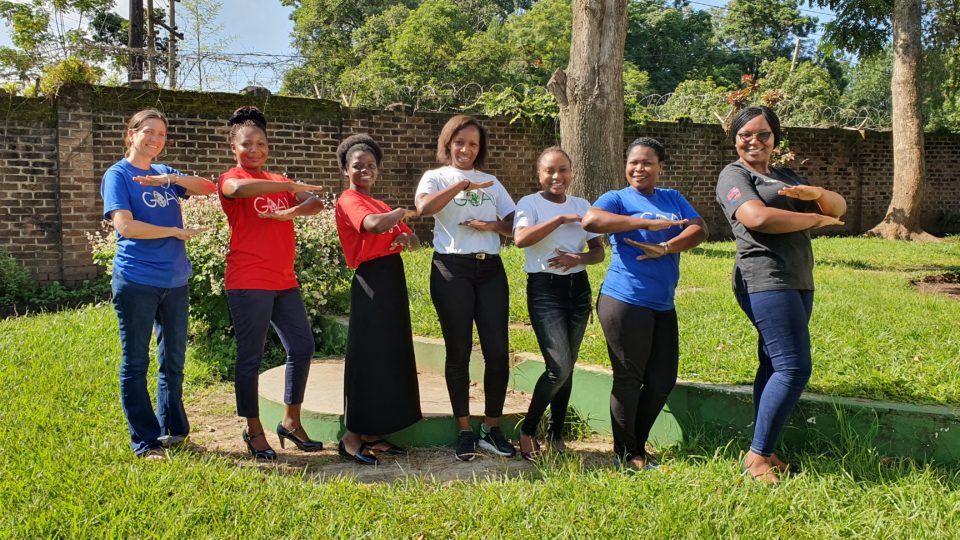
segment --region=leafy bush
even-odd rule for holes
[[[34,284],[28,271],[21,267],[14,257],[5,250],[0,249],[0,305],[12,304],[19,300],[23,300],[25,293],[33,288]]]
[[[225,294],[224,272],[226,255],[229,247],[230,229],[217,197],[193,197],[182,204],[184,222],[187,227],[207,229],[187,243],[187,253],[193,265],[194,272],[190,279],[191,332],[195,335],[224,336],[230,332],[231,324]],[[297,256],[295,267],[304,301],[316,336],[322,333],[321,314],[346,311],[349,301],[346,289],[351,274],[344,261],[336,231],[332,201],[328,201],[327,209],[316,215],[296,220]],[[112,261],[116,248],[116,237],[111,227],[105,226],[104,230],[96,234],[88,234],[95,262],[105,267],[107,273],[112,274]]]

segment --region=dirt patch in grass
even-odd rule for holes
[[[246,422],[234,415],[234,395],[229,385],[217,385],[192,396],[186,405],[192,427],[191,440],[199,446],[196,450],[202,454],[217,454],[234,461],[238,466],[253,467],[267,471],[300,476],[318,481],[340,477],[349,478],[362,483],[392,482],[412,477],[443,483],[509,477],[536,473],[536,465],[519,457],[507,458],[483,454],[472,462],[460,462],[456,460],[451,447],[411,448],[405,457],[380,456],[380,464],[376,466],[364,466],[341,459],[332,443],[319,452],[305,453],[291,447],[281,450],[275,434],[268,430],[267,436],[272,446],[279,454],[276,462],[257,462],[250,457],[240,435]],[[607,438],[596,437],[588,440],[567,442],[568,450],[562,457],[545,451],[545,459],[580,459],[586,468],[606,468],[612,465],[612,442]]]
[[[922,292],[944,295],[955,300],[960,300],[960,273],[955,273],[951,272],[927,277],[912,282],[915,287]]]

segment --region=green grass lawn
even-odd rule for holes
[[[960,271],[960,238],[939,244],[916,244],[861,238],[819,238],[814,240],[816,292],[811,328],[814,368],[809,390],[829,394],[923,403],[960,404],[960,302],[945,297],[920,293],[913,288],[910,280],[926,275]],[[736,303],[730,287],[734,250],[733,242],[709,243],[681,256],[681,276],[677,298],[681,343],[680,378],[719,383],[752,384],[756,363],[756,333]],[[533,330],[522,325],[528,322],[522,249],[506,248],[503,254],[511,289],[511,348],[515,351],[539,352]],[[430,249],[405,255],[415,334],[441,336],[429,293]],[[579,362],[609,366],[604,337],[596,316],[588,327]],[[596,295],[606,269],[606,262],[589,268],[592,286]]]
[[[239,465],[234,458],[213,453],[177,453],[171,462],[147,463],[132,456],[119,403],[117,375],[120,354],[116,318],[109,306],[102,306],[0,321],[0,412],[0,538],[76,537],[281,538],[318,537],[425,538],[741,537],[951,537],[960,529],[960,477],[955,470],[935,469],[904,462],[887,463],[858,443],[824,441],[821,452],[786,456],[802,466],[805,473],[773,489],[741,479],[736,463],[744,441],[694,441],[666,451],[662,472],[631,475],[605,467],[585,469],[575,455],[518,478],[491,478],[442,484],[414,478],[391,484],[362,485],[349,480],[318,481],[278,470]],[[188,359],[187,398],[225,384],[193,353]],[[700,265],[713,269],[718,262],[705,254],[687,261],[687,288]],[[853,271],[839,264],[820,268],[821,282],[832,282],[825,274],[836,271],[840,277]],[[892,272],[885,283],[906,299],[911,293]],[[911,336],[919,345],[942,334]],[[931,314],[915,312],[912,318],[930,323]],[[910,311],[929,302],[914,298]],[[828,327],[822,308],[818,327]],[[905,339],[902,330],[885,339]],[[723,364],[739,362],[724,355]],[[839,282],[828,287],[853,287]]]

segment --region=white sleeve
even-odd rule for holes
[[[516,206],[509,194],[507,192],[505,188],[498,180],[496,180],[496,200],[497,216],[501,219],[516,211]]]
[[[586,213],[591,207],[590,203],[584,199],[580,198],[577,202],[577,214],[583,217]],[[585,232],[587,241],[604,235],[599,233],[595,233],[587,231],[583,231]]]
[[[432,170],[428,170],[423,174],[416,190],[415,197],[416,197],[422,194],[431,194],[440,191],[441,187],[439,185],[440,175],[436,174],[436,171]]]
[[[529,197],[525,197],[520,200],[516,206],[513,229],[516,230],[517,228],[535,225],[538,223],[538,217],[535,206],[532,202]]]

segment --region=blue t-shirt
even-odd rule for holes
[[[132,180],[136,176],[169,174],[180,175],[179,171],[163,164],[154,164],[146,170],[135,167],[125,158],[110,167],[103,176],[101,190],[104,206],[103,217],[109,221],[111,212],[118,210],[129,210],[135,220],[163,227],[183,227],[180,199],[186,198],[186,189],[176,184],[169,186],[143,186]],[[174,237],[154,239],[134,239],[126,238],[117,233],[117,249],[114,261],[114,270],[128,280],[137,283],[165,288],[174,288],[186,285],[193,269],[186,255],[185,242]]]
[[[642,250],[623,242],[624,238],[654,244],[667,241],[675,237],[683,230],[679,226],[652,232],[644,229],[607,235],[612,249],[611,261],[600,292],[623,302],[659,311],[674,310],[674,292],[679,279],[679,253],[671,253],[661,257],[639,261],[635,258],[643,254]],[[701,217],[677,190],[656,188],[653,194],[646,195],[631,187],[605,193],[594,203],[594,207],[611,213],[647,219],[696,219]]]

